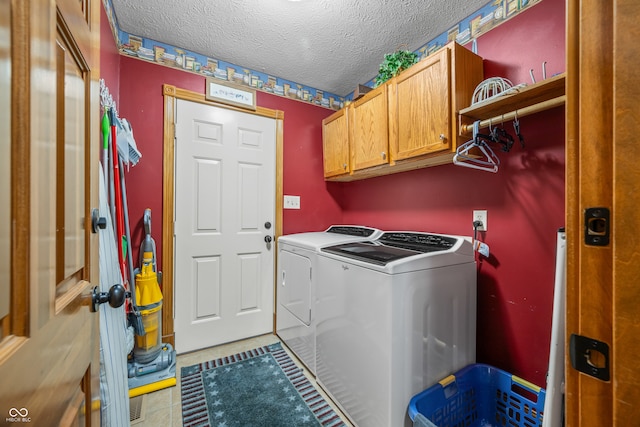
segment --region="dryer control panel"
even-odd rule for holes
[[[383,235],[377,240],[384,244],[425,253],[429,252],[446,250],[451,248],[459,241],[455,237],[432,234],[420,233],[396,232],[383,233]]]
[[[365,237],[369,237],[378,230],[366,227],[358,226],[332,226],[325,232],[355,236]]]

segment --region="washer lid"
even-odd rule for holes
[[[357,259],[366,262],[383,266],[390,262],[407,257],[419,254],[420,252],[412,250],[389,246],[383,244],[378,242],[352,242],[323,248],[322,251],[339,255],[349,258]]]
[[[383,233],[380,230],[368,227],[348,225],[333,225],[325,231],[317,232],[309,232],[284,235],[279,237],[279,243],[285,243],[311,250],[318,250],[323,247],[354,241],[372,240],[378,237]]]
[[[385,266],[389,263],[413,256],[422,255],[430,253],[451,251],[462,240],[457,237],[423,233],[401,232],[386,232],[380,238],[374,241],[368,241],[349,242],[320,249],[324,252],[330,253],[376,265]]]

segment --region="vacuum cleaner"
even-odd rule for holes
[[[151,209],[146,209],[144,213],[144,222],[145,234],[140,251],[141,255],[140,269],[135,272],[135,299],[141,319],[141,327],[135,328],[135,340],[134,347],[128,362],[128,374],[129,396],[133,397],[176,385],[176,352],[170,344],[162,342],[162,295],[159,283],[160,274],[156,270],[156,259],[155,242],[151,236]]]

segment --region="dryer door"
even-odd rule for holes
[[[309,326],[311,321],[311,262],[309,258],[284,250],[280,252],[280,263],[281,267],[280,272],[278,292],[280,292],[280,304],[289,311],[297,318],[306,325]]]

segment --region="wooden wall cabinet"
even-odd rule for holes
[[[324,174],[325,178],[329,178],[343,176],[349,174],[351,170],[349,156],[349,138],[348,115],[348,108],[344,108],[329,116],[323,120],[323,154]]]
[[[387,86],[383,85],[371,91],[347,107],[340,110],[323,120],[323,138],[324,170],[325,178],[337,180],[350,180],[353,171],[363,170],[389,163],[388,146],[388,113]]]
[[[424,59],[407,70],[323,121],[323,136],[325,163],[325,180],[348,181],[368,178],[451,162],[458,144],[466,141],[458,134],[457,114],[459,110],[470,105],[473,92],[483,77],[482,58],[455,43],[450,43],[446,47]],[[343,127],[341,134],[335,130],[336,122],[344,115],[350,117],[346,122],[348,139],[347,144],[351,154],[348,166],[336,174],[335,152],[345,144]]]
[[[437,53],[430,56],[391,81],[389,93],[389,113],[391,126],[389,136],[392,160],[395,162],[449,149],[451,145],[450,89],[451,85],[449,72],[450,68],[449,59],[450,53],[449,49],[443,49]]]
[[[351,162],[351,170],[354,172],[381,165],[389,164],[388,145],[388,122],[387,113],[388,109],[387,90],[387,85],[382,85],[353,102],[349,107],[349,142]]]

